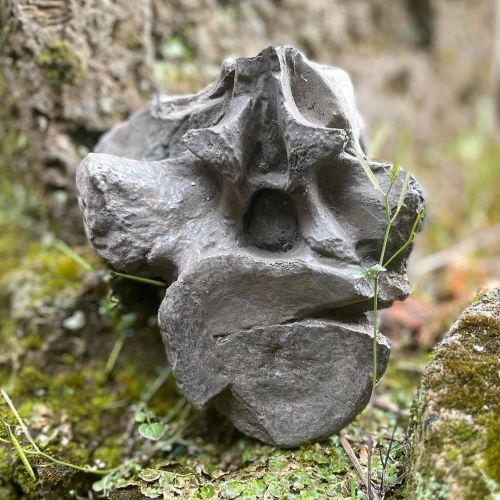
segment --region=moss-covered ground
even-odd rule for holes
[[[344,498],[365,498],[365,488],[336,436],[324,442],[306,445],[294,450],[280,450],[259,443],[238,433],[214,411],[196,412],[179,396],[167,369],[156,318],[158,306],[164,292],[162,288],[113,278],[86,245],[69,248],[59,241],[43,218],[36,193],[24,191],[22,185],[12,182],[5,184],[0,211],[0,373],[1,387],[8,393],[41,450],[55,459],[96,470],[84,472],[56,463],[33,453],[33,448],[23,435],[14,415],[5,402],[0,400],[0,416],[13,427],[37,478],[31,478],[18,453],[10,443],[5,426],[0,425],[0,498],[94,498],[107,495],[113,498]],[[379,484],[384,476],[384,490],[395,495],[400,483],[406,415],[418,382],[418,372],[399,367],[397,354],[380,386],[380,406],[375,411],[375,475]],[[362,415],[343,432],[365,467],[367,455],[366,414]]]
[[[12,445],[0,442],[0,498],[56,498],[108,494],[115,498],[170,498],[176,496],[183,498],[277,498],[364,497],[364,489],[337,437],[293,450],[280,450],[260,444],[238,433],[213,411],[195,412],[179,396],[167,372],[156,320],[156,310],[163,291],[155,287],[111,279],[87,247],[75,249],[94,270],[88,272],[70,255],[63,253],[46,233],[27,229],[21,234],[16,226],[5,222],[0,240],[1,283],[0,380],[41,448],[53,457],[73,464],[115,470],[108,475],[79,472],[28,454],[38,479],[32,481]],[[412,372],[399,370],[395,359],[380,388],[383,398],[391,401],[395,411],[376,409],[376,433],[377,451],[375,466],[379,479],[382,473],[381,457],[385,457],[395,425],[396,430],[391,452],[384,474],[386,487],[397,486],[402,456],[401,444],[406,419],[398,414],[409,406],[418,377]],[[344,431],[362,462],[366,462],[366,419],[363,415]],[[151,423],[160,423],[163,434],[157,442],[143,437],[138,431],[145,414]],[[0,415],[16,428],[16,419],[6,404],[0,404]],[[114,366],[109,357],[123,343]],[[20,435],[19,440],[29,450],[30,444]],[[0,438],[7,439],[6,429],[1,429]]]

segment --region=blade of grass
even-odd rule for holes
[[[11,400],[7,393],[2,389],[0,392],[19,424],[26,438],[34,448],[33,451],[22,448],[10,429],[10,427],[2,420],[8,431],[10,441],[18,453],[25,456],[28,455],[40,456],[55,464],[66,467],[83,472],[101,475],[106,475],[116,470],[116,468],[112,469],[97,469],[89,467],[77,465],[57,459],[39,449],[31,435],[28,429]],[[14,440],[11,439],[11,433],[14,438]]]
[[[372,171],[369,165],[362,152],[356,147],[355,153],[359,163],[363,170],[365,174],[376,191],[383,192],[378,181]]]
[[[409,236],[405,243],[383,264],[383,267],[387,268],[387,266],[399,256],[413,241],[418,224],[422,220],[425,215],[425,208],[418,213],[410,232]]]
[[[0,392],[5,401],[14,415],[20,426],[26,438],[36,451],[40,451],[23,420],[19,414],[8,394],[2,389]]]
[[[351,500],[356,500],[356,482],[353,476],[350,479],[350,486]]]
[[[165,283],[160,281],[133,275],[128,274],[114,271],[109,271],[112,275],[116,276],[133,281],[145,284],[147,284],[160,287],[166,287]]]
[[[391,220],[391,223],[395,221],[397,217],[404,202],[404,201],[407,191],[410,178],[411,177],[409,172],[406,172],[403,182],[403,183],[398,200],[397,206]]]
[[[120,333],[113,347],[106,364],[105,369],[105,374],[108,378],[114,370],[120,354],[124,346],[126,339],[128,335],[128,331],[123,329]]]
[[[369,479],[366,474],[364,470],[356,456],[349,442],[345,437],[345,436],[339,433],[339,437],[340,443],[354,467],[366,488],[368,488],[368,484]]]
[[[19,456],[25,468],[32,479],[36,481],[36,477],[32,467],[27,458],[25,453],[14,434],[8,424],[2,420],[2,422],[6,428],[7,432],[10,442]]]
[[[92,272],[93,270],[92,266],[80,256],[68,245],[64,242],[60,240],[55,240],[52,245],[61,252],[72,260],[81,267],[87,272]]]

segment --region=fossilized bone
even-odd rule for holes
[[[95,151],[84,159],[77,173],[79,199],[88,238],[98,253],[116,270],[164,279],[169,285],[158,315],[170,365],[180,390],[193,405],[200,408],[212,403],[242,431],[271,444],[290,446],[331,435],[353,420],[370,400],[372,357],[372,282],[358,274],[357,266],[369,266],[378,260],[385,225],[384,204],[360,167],[354,151],[360,147],[362,127],[349,78],[342,70],[315,64],[291,47],[269,47],[255,57],[224,61],[220,78],[198,94],[182,97],[161,96],[103,137]],[[419,186],[412,177],[389,243],[389,253],[404,242],[423,199]],[[407,295],[406,262],[409,249],[380,278],[380,304],[384,306]],[[378,335],[378,374],[383,375],[389,354],[387,340]],[[386,164],[369,162],[382,187],[387,186]],[[393,207],[397,204],[398,189],[390,199]]]

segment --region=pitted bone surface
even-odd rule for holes
[[[117,270],[164,279],[169,286],[158,316],[169,360],[179,388],[197,408],[212,403],[242,431],[274,445],[291,446],[330,435],[349,423],[367,404],[371,389],[373,283],[359,275],[359,266],[369,266],[378,261],[385,224],[383,199],[371,186],[354,153],[362,144],[363,124],[355,105],[353,88],[345,71],[313,63],[292,47],[269,47],[255,57],[224,61],[220,78],[198,94],[182,97],[161,96],[103,137],[95,152],[84,159],[77,174],[79,201],[88,238],[98,253]],[[404,243],[423,200],[419,184],[412,178],[388,245],[388,256]],[[381,276],[379,301],[382,307],[408,295],[406,266],[409,248]],[[390,351],[386,340],[378,334],[379,377],[384,372]],[[383,189],[388,186],[387,164],[368,162]],[[391,207],[397,206],[401,179],[391,194]]]

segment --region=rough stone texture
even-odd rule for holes
[[[30,150],[30,161],[25,164],[19,161],[11,168],[18,174],[22,174],[28,183],[36,188],[43,188],[49,211],[60,225],[65,238],[75,238],[80,230],[75,200],[74,179],[76,168],[84,155],[94,147],[100,135],[143,103],[150,86],[148,79],[151,70],[154,53],[152,37],[152,10],[147,2],[60,0],[0,0],[0,24],[2,28],[0,39],[0,96],[3,104],[12,101],[10,112],[5,118],[9,123],[9,130],[17,129]]]
[[[94,152],[85,158],[77,174],[79,199],[89,240],[101,256],[118,270],[162,279],[171,284],[158,314],[170,363],[179,387],[192,404],[200,408],[212,401],[241,430],[269,443],[288,446],[330,435],[350,422],[369,400],[373,327],[366,312],[372,307],[372,281],[359,275],[356,268],[376,263],[381,247],[385,221],[383,202],[361,168],[354,153],[362,140],[362,122],[356,108],[351,84],[346,72],[311,62],[292,47],[270,47],[251,59],[225,60],[219,79],[196,95],[183,97],[162,96],[105,135]],[[423,200],[419,185],[412,179],[388,246],[388,256],[403,244]],[[380,298],[382,306],[409,294],[405,271],[407,252],[382,276]],[[384,164],[372,162],[369,166],[384,188],[389,183]],[[380,376],[388,359],[388,344],[382,336],[378,340]],[[399,189],[394,189],[390,203],[395,209]]]
[[[409,433],[409,444],[406,498],[447,499],[497,498],[499,493],[500,475],[499,421],[500,407],[499,391],[500,387],[500,289],[495,289],[483,293],[465,310],[435,351],[433,359],[427,366],[414,404],[412,421]]]

